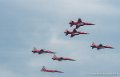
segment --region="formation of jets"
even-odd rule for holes
[[[86,32],[77,31],[76,28],[77,30],[80,26],[89,25],[94,25],[96,24],[85,22],[83,22],[79,17],[77,22],[71,21],[69,22],[70,26],[70,27],[75,26],[76,26],[73,30],[73,31],[66,30],[65,32],[64,32],[67,37],[68,34],[72,35],[69,37],[73,37],[77,35],[84,34],[90,34]]]
[[[79,17],[77,22],[73,21],[71,21],[69,22],[70,26],[70,27],[75,26],[75,28],[71,31],[70,31],[66,29],[66,31],[64,32],[66,36],[69,35],[71,36],[69,37],[73,37],[77,35],[84,34],[88,34],[90,33],[78,31],[78,29],[80,26],[89,25],[95,25],[95,24],[87,22],[83,22]],[[46,53],[53,54],[53,57],[51,59],[59,61],[64,61],[62,60],[67,61],[67,60],[70,61],[77,61],[71,58],[65,57],[59,57],[55,55],[56,53],[52,51],[43,49],[37,49],[34,47],[35,48],[31,51],[34,53],[42,54]],[[111,46],[100,44],[98,44],[98,45],[93,42],[91,46],[89,46],[93,48],[92,49],[96,48],[97,50],[106,48],[113,49],[113,47]],[[58,70],[46,69],[44,65],[41,70],[43,72],[49,72],[56,73],[54,72],[59,73],[65,73],[63,72]]]
[[[32,51],[33,53],[44,54],[42,53],[47,53],[54,54],[53,56],[52,59],[55,60],[61,61],[64,60],[75,61],[75,60],[70,58],[64,57],[58,57],[55,55],[55,52],[54,52],[47,50],[41,49],[37,49],[34,47]],[[44,65],[41,70],[43,72],[49,72],[56,73],[54,72],[59,73],[64,73],[64,72],[56,70],[48,69],[44,68],[46,67]]]

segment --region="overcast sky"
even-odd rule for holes
[[[119,52],[120,44],[120,8],[120,0],[0,0],[0,77],[96,77],[89,74],[104,73],[120,73],[120,50]],[[83,35],[72,37],[74,38],[66,37],[63,32],[67,29],[71,30],[75,27],[70,28],[69,23],[72,20],[77,21],[78,18],[80,18],[84,21],[90,22],[95,24],[97,25],[89,26],[85,26],[78,29],[80,31],[82,31],[90,33],[89,35]],[[49,54],[41,54],[43,55],[34,54],[31,52],[33,48],[34,47],[35,47],[39,49],[42,49],[41,48],[50,50],[56,52],[58,56],[69,57],[74,59],[77,60],[73,62],[69,61],[61,61],[63,62],[54,61],[51,59],[53,55]],[[94,42],[98,44],[100,43],[113,46],[116,49],[104,49],[97,51],[96,49],[92,50],[89,46]],[[43,65],[50,69],[56,69],[64,72],[66,72],[62,74],[54,73],[45,73],[40,71]]]

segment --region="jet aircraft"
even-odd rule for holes
[[[101,44],[97,45],[93,42],[91,46],[93,48],[91,49],[97,48],[97,50],[106,48],[113,49],[113,47],[111,46]]]
[[[83,22],[79,17],[77,22],[74,21],[70,21],[69,23],[71,28],[74,24],[76,27],[77,30],[80,26],[89,25],[95,25],[95,24],[87,22]]]
[[[61,61],[64,60],[75,61],[75,60],[70,58],[64,57],[57,57],[55,54],[52,59],[55,60]]]
[[[56,70],[46,69],[44,65],[41,70],[43,72],[49,72],[56,73],[54,72],[59,73],[64,73],[64,72]]]
[[[41,49],[37,49],[34,47],[35,48],[31,51],[34,53],[42,54],[45,53],[55,54],[56,53],[48,50]]]
[[[65,32],[64,32],[66,36],[69,34],[72,36],[70,37],[74,37],[76,35],[85,34],[89,34],[89,33],[77,31],[75,28],[73,31],[66,30]]]

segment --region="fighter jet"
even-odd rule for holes
[[[113,47],[111,46],[101,44],[97,45],[93,42],[91,46],[93,48],[91,49],[97,48],[97,50],[106,48],[113,49]]]
[[[63,60],[75,61],[75,60],[70,58],[64,57],[58,57],[55,55],[51,58],[54,60],[62,61]]]
[[[59,73],[64,73],[64,72],[56,70],[46,69],[44,65],[41,70],[43,72],[49,72],[56,73],[54,72]]]
[[[45,53],[55,54],[56,53],[48,50],[41,49],[37,49],[34,47],[35,48],[31,51],[34,53],[42,54]]]
[[[66,36],[69,34],[72,36],[70,37],[74,37],[76,35],[85,34],[89,34],[89,33],[77,31],[75,28],[73,31],[66,30],[65,32],[64,32]]]
[[[77,30],[80,26],[89,25],[95,25],[95,24],[87,22],[83,22],[79,17],[77,22],[71,21],[69,23],[71,28],[74,24],[76,27]]]

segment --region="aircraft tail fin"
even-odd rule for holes
[[[78,22],[82,22],[81,18],[78,18]]]
[[[36,50],[38,48],[34,47],[33,46],[33,50]]]
[[[93,45],[95,45],[94,41],[92,44]]]
[[[75,29],[72,31],[75,33],[78,31]]]
[[[43,66],[41,70],[42,71],[46,70],[45,69],[45,66]]]
[[[93,42],[91,46],[93,50],[95,47],[95,43]]]
[[[56,58],[57,56],[56,57],[55,53],[53,57]]]
[[[69,31],[66,29],[64,33],[65,33],[66,37],[68,35]]]
[[[71,20],[69,23],[71,28],[73,25],[74,21]]]

